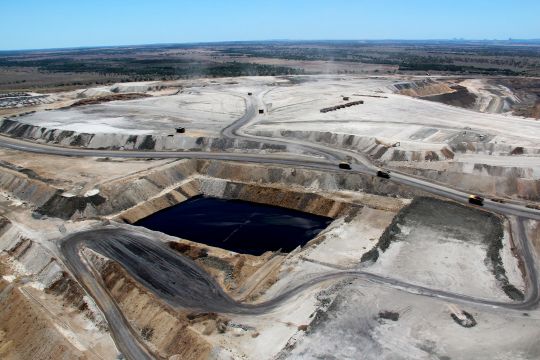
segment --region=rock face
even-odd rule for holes
[[[129,276],[123,268],[113,261],[106,261],[99,270],[103,278],[104,284],[107,288],[124,315],[140,335],[147,346],[162,358],[169,358],[174,355],[182,359],[207,359],[212,349],[211,345],[198,334],[188,327],[190,323],[186,314],[170,308]]]
[[[113,206],[106,205],[96,210],[102,215],[115,213],[118,219],[131,223],[162,209],[176,204],[190,197],[200,194],[228,199],[237,199],[284,207],[335,218],[341,216],[354,207],[360,207],[362,204],[333,197],[330,193],[341,190],[361,190],[367,193],[385,196],[389,194],[402,197],[411,197],[420,193],[413,190],[368,176],[335,173],[331,174],[298,168],[268,167],[226,162],[198,160],[181,161],[160,169],[136,181],[133,186],[138,188],[137,194],[146,194],[147,200],[133,200],[134,189],[127,186],[124,193],[115,189],[125,188],[120,184],[111,184],[111,189],[102,188],[101,194],[110,194],[107,202]],[[187,176],[186,166],[196,166],[195,172]],[[169,176],[162,177],[165,172]],[[180,181],[175,184],[175,179]]]
[[[155,168],[142,174],[137,174],[100,185],[98,190],[82,195],[70,195],[41,179],[30,178],[25,174],[7,171],[0,171],[0,176],[8,176],[12,181],[1,182],[2,190],[12,193],[15,198],[25,198],[36,210],[39,214],[66,219],[81,219],[105,216],[117,218],[130,223],[196,195],[203,194],[220,198],[245,200],[290,208],[330,217],[337,217],[345,213],[355,203],[332,196],[333,192],[345,190],[362,192],[380,196],[411,197],[421,194],[419,191],[366,175],[322,172],[299,168],[276,166],[263,166],[230,162],[199,160],[181,160]]]
[[[482,164],[476,164],[472,166],[468,173],[464,173],[464,169],[468,165],[461,163],[452,163],[446,165],[443,169],[417,168],[392,164],[397,169],[403,172],[431,180],[447,184],[457,189],[494,196],[500,196],[535,201],[540,200],[540,179],[531,177],[534,172],[531,168],[493,166]]]
[[[88,133],[80,133],[73,131],[47,128],[23,123],[12,119],[3,119],[0,124],[0,133],[7,136],[49,144],[62,145],[62,146],[95,149],[122,150],[174,150],[197,151],[214,151],[218,150],[241,151],[250,150],[259,152],[264,151],[282,151],[286,149],[285,145],[265,144],[248,140],[228,139],[216,137],[192,137],[181,134],[161,135],[136,135],[105,133],[96,134]]]
[[[449,146],[442,144],[439,148],[431,150],[414,150],[401,147],[397,144],[387,144],[374,137],[343,134],[328,132],[304,131],[271,131],[262,130],[252,132],[259,136],[294,139],[298,139],[305,141],[315,142],[339,148],[351,150],[368,155],[374,160],[383,161],[428,161],[453,159],[454,155],[454,150]]]
[[[397,83],[390,86],[390,89],[397,93],[404,95],[415,97],[420,97],[436,95],[451,93],[455,91],[447,84],[443,83],[430,79],[422,79],[424,80]]]
[[[0,217],[0,252],[2,256],[7,255],[12,266],[17,269],[17,273],[40,284],[47,294],[56,296],[62,299],[63,303],[82,313],[100,328],[104,330],[106,326],[101,313],[94,311],[96,305],[89,305],[89,300],[80,286],[69,274],[65,272],[62,265],[51,251],[41,244],[28,237],[25,232],[5,218]],[[30,322],[26,328],[29,332],[37,329],[45,329],[46,326],[36,327]],[[4,308],[0,314],[13,314]],[[12,292],[12,296],[18,302],[18,296]],[[23,301],[19,307],[27,306]],[[0,301],[0,307],[7,306]],[[45,343],[35,342],[40,346]],[[18,305],[10,305],[18,309]],[[9,333],[14,333],[18,330],[13,330]]]
[[[22,201],[27,201],[37,206],[41,206],[45,203],[59,191],[58,189],[39,179],[32,178],[29,174],[23,173],[9,169],[3,168],[0,172],[0,189],[12,194]]]
[[[531,166],[519,165],[519,159],[516,166],[482,164],[482,158],[468,160],[461,160],[461,154],[511,157],[530,156],[536,156],[540,153],[540,149],[493,142],[491,137],[477,134],[473,131],[464,131],[447,138],[445,143],[441,143],[438,148],[420,150],[408,149],[404,146],[384,143],[373,137],[325,132],[303,131],[282,131],[252,130],[252,134],[277,138],[298,139],[305,141],[321,143],[333,147],[346,149],[367,155],[373,160],[391,168],[429,179],[448,184],[454,187],[469,191],[482,193],[488,195],[513,197],[535,201],[540,199],[540,182],[535,168]],[[470,163],[475,161],[479,163]]]
[[[0,356],[4,359],[66,359],[87,358],[85,354],[67,341],[61,333],[51,325],[46,315],[40,312],[36,309],[36,305],[17,289],[13,289],[6,294],[0,301],[0,321],[2,324],[2,329],[0,329]]]
[[[50,103],[54,101],[54,97],[47,95],[33,94],[18,92],[13,93],[9,93],[0,95],[0,109],[15,108],[19,108],[33,106],[37,105]]]

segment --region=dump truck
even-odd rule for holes
[[[377,173],[377,177],[386,178],[384,179],[389,179],[390,177],[390,175],[388,171],[380,170],[378,170]]]
[[[469,194],[468,201],[471,205],[472,204],[480,206],[483,206],[484,202],[484,198],[483,198],[478,195],[471,194],[470,196]]]
[[[342,169],[351,170],[351,166],[350,163],[346,162],[343,162],[339,163],[339,168]]]

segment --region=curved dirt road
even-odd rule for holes
[[[105,315],[118,348],[128,359],[152,359],[151,355],[122,313],[102,283],[99,276],[81,255],[80,250],[86,247],[122,265],[125,270],[147,289],[174,308],[205,312],[215,312],[225,314],[257,314],[266,313],[276,308],[284,301],[309,288],[326,281],[348,278],[356,278],[371,282],[388,286],[422,296],[432,297],[475,305],[480,305],[512,310],[527,310],[536,307],[540,300],[537,287],[533,286],[523,302],[506,302],[494,301],[441,290],[436,290],[360,270],[333,271],[318,276],[298,284],[294,284],[287,290],[274,298],[260,304],[247,304],[236,301],[226,294],[213,278],[191,260],[169,248],[165,243],[136,231],[112,227],[76,233],[61,239],[60,248],[66,264],[72,273],[96,302]],[[537,281],[535,272],[532,281]]]

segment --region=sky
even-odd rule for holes
[[[337,0],[194,0],[190,1],[184,0],[106,0],[0,0],[0,50],[148,44],[289,39],[293,40],[444,39],[462,38],[467,39],[540,39],[540,0]]]

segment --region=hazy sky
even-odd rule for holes
[[[223,0],[219,1],[199,0],[133,0],[129,1],[109,0],[0,0],[0,50],[17,49],[135,44],[245,40],[288,39],[437,39],[463,38],[473,39],[540,38],[540,0],[348,0]]]

